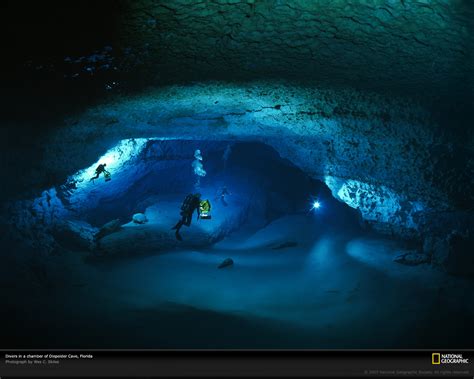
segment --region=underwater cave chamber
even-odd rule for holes
[[[208,247],[241,228],[255,231],[280,217],[288,215],[298,215],[302,222],[312,226],[300,238],[304,239],[315,238],[322,229],[331,227],[347,234],[349,229],[358,230],[360,217],[356,210],[333,198],[331,192],[323,182],[314,179],[280,155],[270,146],[260,142],[242,141],[224,141],[140,138],[122,140],[114,147],[110,149],[91,166],[69,177],[67,183],[43,194],[43,200],[35,202],[38,210],[54,197],[56,206],[53,234],[60,246],[71,249],[92,251],[92,255],[108,256],[149,254],[179,248],[203,248]],[[171,228],[179,218],[181,204],[188,193],[200,192],[203,199],[210,199],[212,219],[197,220],[194,212],[191,227],[182,229],[183,242],[177,241]],[[101,176],[91,182],[96,166],[104,163],[111,174],[110,182]],[[196,150],[202,151],[203,176],[196,175],[193,165],[195,159],[193,155]],[[302,242],[280,240],[275,246],[296,246]],[[132,217],[138,214],[142,216],[140,220]]]

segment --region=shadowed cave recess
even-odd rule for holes
[[[2,149],[3,183],[2,189],[1,290],[6,312],[15,318],[0,336],[11,347],[104,348],[374,348],[467,347],[472,338],[473,303],[466,300],[474,290],[473,129],[473,3],[466,1],[266,1],[137,1],[75,4],[73,15],[58,2],[27,10],[12,48],[16,59],[4,73]],[[174,230],[184,198],[192,192],[211,202],[210,219],[198,219],[195,211],[190,226],[183,226],[178,240]],[[52,8],[69,21],[67,25],[39,22],[50,20]],[[13,18],[20,17],[20,7],[12,2],[5,9]],[[105,163],[110,181],[102,174],[93,180],[97,166]],[[43,25],[37,35],[31,35],[36,23]],[[35,325],[28,326],[32,314],[37,314]],[[6,24],[6,35],[17,28]]]

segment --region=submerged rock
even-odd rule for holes
[[[295,247],[299,244],[297,242],[293,241],[287,241],[273,247],[271,248],[274,250],[284,249],[287,248]]]
[[[121,224],[119,219],[115,219],[103,225],[100,229],[94,236],[95,240],[98,240],[104,237],[117,231],[121,228]]]
[[[219,269],[231,266],[235,263],[234,262],[231,258],[227,258],[221,262],[218,267]]]
[[[133,215],[132,219],[133,223],[138,224],[144,224],[148,222],[148,220],[145,214],[141,213],[137,213]]]
[[[430,258],[428,255],[420,253],[414,252],[407,252],[398,256],[393,260],[396,262],[402,264],[413,266],[430,262]]]
[[[77,220],[68,220],[60,225],[54,230],[53,235],[58,243],[59,242],[61,246],[75,250],[93,250],[95,245],[94,237],[98,233],[98,229],[83,221]]]

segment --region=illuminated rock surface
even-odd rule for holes
[[[450,144],[433,132],[437,126],[422,107],[396,98],[385,98],[378,95],[346,90],[338,91],[300,87],[285,83],[263,83],[245,85],[225,84],[202,84],[166,87],[134,98],[117,101],[91,110],[66,123],[47,143],[46,156],[62,165],[54,167],[65,175],[89,165],[88,175],[92,175],[97,157],[121,143],[140,147],[147,138],[208,141],[259,141],[268,145],[309,175],[326,183],[335,197],[361,212],[365,220],[383,232],[406,236],[420,237],[427,229],[451,222],[452,213],[467,210],[472,202],[472,181],[467,177],[472,167],[472,153],[465,146]],[[125,186],[133,185],[129,176],[137,166],[128,166],[127,161],[139,151],[125,149],[113,181],[124,181],[124,186],[114,186],[114,191],[124,191]],[[70,202],[80,201],[82,184],[78,184],[79,190],[73,193]],[[108,118],[115,118],[120,121],[113,125],[107,125]],[[454,183],[464,183],[464,187],[457,187]],[[124,141],[128,138],[135,138],[129,143]],[[462,160],[467,166],[457,165]],[[122,175],[122,169],[131,171]],[[46,160],[46,166],[53,166]]]
[[[472,71],[472,8],[470,3],[450,0],[420,1],[391,0],[387,1],[316,1],[308,0],[286,1],[210,1],[206,2],[179,0],[155,1],[141,0],[130,3],[123,14],[124,26],[122,33],[124,42],[132,46],[147,46],[145,58],[152,76],[192,77],[194,81],[199,77],[217,76],[226,79],[274,77],[294,78],[338,85],[372,88],[415,94],[423,87],[424,96],[452,96],[453,92],[466,94],[473,79],[466,74]]]

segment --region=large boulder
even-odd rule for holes
[[[98,229],[83,221],[77,220],[68,220],[58,225],[53,232],[54,239],[63,247],[73,250],[93,250],[95,247],[95,240],[94,236],[98,233]]]
[[[97,241],[108,235],[118,231],[121,227],[121,224],[119,219],[115,219],[103,225],[99,230],[94,236],[95,240]]]

